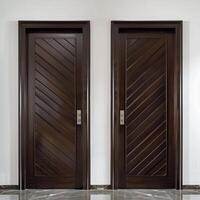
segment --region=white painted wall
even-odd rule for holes
[[[0,185],[13,184],[18,183],[18,111],[18,42],[17,20],[91,20],[91,184],[110,184],[110,20],[184,20],[184,68],[183,77],[184,81],[183,102],[183,106],[184,117],[183,121],[184,143],[184,169],[183,176],[184,184],[200,184],[200,130],[199,126],[200,120],[200,20],[200,0],[108,0],[0,0],[0,89],[1,93],[0,102]]]

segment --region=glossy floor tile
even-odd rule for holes
[[[200,191],[196,190],[184,190],[180,191],[174,190],[113,190],[115,191],[109,190],[102,191],[96,190],[92,190],[88,191],[84,190],[27,190],[23,191],[11,190],[4,190],[0,191],[0,200],[137,200],[192,200],[200,200]]]

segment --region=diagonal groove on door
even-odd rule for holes
[[[162,92],[160,95],[155,98],[147,105],[142,109],[141,110],[137,115],[133,115],[135,114],[133,112],[132,114],[127,116],[127,121],[130,126],[132,123],[137,124],[136,122],[141,120],[141,116],[148,115],[155,109],[158,105],[159,104],[165,100],[165,92]]]
[[[49,78],[45,78],[47,77],[42,75],[44,74],[42,74],[38,71],[35,72],[37,72],[36,75],[36,79],[34,79],[40,82],[40,83],[44,83],[42,84],[47,86],[46,87],[50,89],[51,87],[51,91],[55,91],[53,92],[58,94],[56,95],[63,96],[66,102],[67,103],[73,107],[74,106],[70,99],[68,95],[66,95],[64,91],[60,90]]]
[[[71,157],[75,154],[76,150],[74,146],[74,143],[69,140],[68,139],[67,135],[65,134],[64,134],[56,129],[50,124],[40,116],[37,114],[36,113],[37,126],[44,130],[47,130],[49,134],[50,139],[51,138],[54,138],[55,140],[55,141],[59,142],[61,146],[62,146],[64,150],[65,149],[70,152],[70,155]]]
[[[128,134],[131,130],[131,132],[135,131],[140,127],[147,124],[144,124],[147,123],[151,123],[152,121],[151,117],[155,117],[155,116],[159,115],[159,113],[165,109],[165,102],[164,102],[161,104],[149,115],[139,123],[136,125],[133,124],[129,125],[129,124],[126,126]]]
[[[144,146],[143,144],[145,143],[146,144],[151,138],[156,132],[157,131],[162,128],[166,128],[165,125],[166,125],[164,120],[163,122],[162,120],[162,122],[151,131],[149,131],[146,135],[145,133],[143,138],[141,138],[142,136],[142,134],[138,135],[131,143],[131,145],[134,147],[130,148],[127,148],[127,157],[131,156],[134,152],[135,151],[137,151],[139,154],[138,150],[139,151],[143,148],[142,145]],[[138,141],[138,138],[140,138],[142,139]]]
[[[163,154],[163,156],[160,156],[156,159],[144,170],[142,174],[144,175],[153,176],[161,171],[160,170],[160,169],[165,170],[161,172],[166,172],[162,174],[162,176],[166,176],[167,174],[167,159],[166,157],[167,151],[165,151],[161,154]]]
[[[68,75],[68,70],[63,66],[60,64],[53,62],[52,58],[48,55],[47,57],[44,57],[44,55],[40,55],[39,53],[35,52],[35,62],[43,63],[43,67],[44,66],[50,67],[56,74],[58,74],[59,77],[64,77],[60,79],[64,79],[66,81],[73,80],[73,74],[72,76],[70,72]]]
[[[129,107],[133,105],[135,101],[139,99],[140,97],[141,99],[143,95],[150,90],[150,88],[156,87],[162,83],[165,77],[165,74],[164,73],[160,76],[150,84],[148,86],[145,90],[134,99],[127,107],[128,110],[129,108]]]
[[[38,104],[53,114],[55,118],[61,119],[65,119],[68,123],[69,124],[73,124],[75,119],[75,115],[72,119],[72,116],[71,119],[68,113],[67,114],[63,114],[60,110],[62,109],[58,108],[57,110],[54,104],[53,106],[48,103],[47,102],[47,101],[42,98],[40,98],[42,97],[36,94],[35,99],[36,104]],[[74,112],[71,113],[71,115],[76,112],[75,111],[74,109]]]
[[[165,157],[166,151],[166,147],[162,149],[149,163],[137,173],[137,175],[141,175],[143,171],[145,171],[147,167],[148,169],[149,164],[150,166],[152,162],[153,162],[160,157],[163,158],[161,157],[163,153]],[[165,174],[161,175],[163,176],[167,175]]]
[[[66,59],[66,61],[72,64],[73,66],[74,64],[74,54],[73,56],[66,51],[61,45],[52,38],[48,39],[50,38],[46,39],[43,40],[58,53],[65,59]]]
[[[37,42],[36,45],[35,49],[37,54],[41,55],[45,55],[49,60],[54,62],[55,63],[57,64],[55,65],[60,65],[66,69],[69,73],[72,77],[73,75],[73,67],[70,63],[69,67],[68,64],[62,62],[56,58],[56,57],[49,53],[49,51],[47,50],[39,44]]]
[[[68,84],[72,81],[74,80],[70,77],[72,76],[65,76],[67,75],[64,70],[63,72],[62,70],[57,68],[56,66],[55,68],[55,65],[49,63],[39,55],[37,54],[35,54],[35,63],[39,64],[41,66],[48,71],[53,75],[60,81],[64,83],[68,83]]]
[[[142,110],[152,101],[164,91],[165,91],[165,87],[164,84],[162,84],[159,86],[154,90],[148,94],[145,94],[147,95],[143,97],[143,100],[139,101],[137,101],[135,104],[137,105],[132,106],[132,109],[131,110],[127,110],[126,117],[127,118],[128,118],[132,115],[135,114],[133,115],[137,115],[141,112],[139,111]],[[140,103],[136,104],[138,102]]]
[[[75,117],[74,109],[73,108],[68,106],[67,104],[63,105],[65,103],[63,102],[62,102],[63,104],[60,104],[51,97],[45,92],[41,90],[41,88],[36,87],[35,94],[36,96],[42,100],[47,104],[54,109],[59,113],[64,116],[67,116],[69,118],[74,119]]]
[[[69,46],[69,44],[70,43],[66,42],[66,40],[58,38],[54,38],[55,41],[59,44],[67,51],[74,57],[75,57],[76,47]]]
[[[46,93],[41,90],[41,86],[40,88],[36,87],[36,89],[35,93],[38,98],[43,99],[45,98],[45,103],[49,104],[49,107],[51,104],[52,109],[57,110],[58,113],[62,112],[62,115],[69,117],[67,118],[75,119],[75,112],[74,108],[70,107],[62,101],[60,102],[64,104],[59,105],[54,99],[53,101],[51,96],[51,99]]]
[[[50,72],[46,70],[43,66],[39,65],[36,62],[36,67],[35,71],[37,72],[54,85],[58,89],[64,93],[68,96],[73,98],[75,93],[75,89],[76,88],[72,87],[69,89],[65,86],[69,85],[69,83],[63,82],[63,83],[54,76],[56,75],[54,75]],[[37,74],[36,75],[37,77]]]
[[[133,175],[138,175],[138,171],[141,170],[141,166],[147,166],[145,165],[141,165],[144,163],[149,162],[154,159],[156,155],[158,155],[162,152],[166,150],[166,142],[164,139],[162,142],[149,152],[149,154],[148,154],[144,157],[142,157],[140,161],[135,165],[128,170],[128,174],[132,175],[135,174]]]
[[[67,135],[70,140],[74,143],[75,137],[74,139],[73,131],[75,130],[75,126],[72,125],[68,123],[67,124],[63,124],[63,121],[62,123],[57,119],[50,113],[46,111],[43,107],[36,103],[35,106],[36,113],[44,119],[47,119],[45,120],[49,122],[48,123],[52,125],[55,129],[59,131],[59,130],[63,132],[63,134],[69,133]]]
[[[139,152],[133,156],[132,154],[132,159],[130,155],[128,157],[127,155],[128,164],[128,168],[131,164],[132,167],[134,163],[135,165],[135,162],[134,162],[137,158],[139,161],[141,157],[146,153],[148,153],[148,151],[151,152],[149,151],[155,147],[153,146],[156,141],[159,141],[160,138],[160,140],[164,138],[163,137],[165,138],[166,131],[165,129],[161,131],[154,135],[153,136],[151,140],[151,141],[148,142],[144,148],[143,146],[143,149]],[[142,156],[140,155],[143,154]],[[141,145],[140,143],[139,145]]]
[[[63,64],[65,66],[69,68],[69,70],[72,70],[72,71],[73,73],[73,70],[71,69],[73,69],[74,64],[73,62],[69,60],[69,58],[64,57],[56,48],[56,47],[52,45],[44,39],[37,39],[36,42],[37,46],[38,45],[45,50],[55,59],[59,62]]]
[[[130,147],[130,149],[132,148],[135,141],[137,142],[137,139],[143,136],[144,134],[144,136],[149,133],[152,129],[157,127],[158,125],[159,127],[159,123],[165,122],[165,115],[162,113],[157,113],[159,114],[155,116],[151,116],[150,120],[148,121],[152,122],[145,125],[147,126],[140,126],[139,129],[138,129],[134,131],[135,132],[131,131],[128,133],[127,134],[127,144],[128,150]],[[139,131],[139,135],[138,133]]]
[[[127,101],[130,101],[135,94],[139,93],[142,89],[146,88],[146,86],[150,83],[151,83],[152,78],[154,81],[154,77],[157,77],[163,73],[165,73],[163,66],[165,61],[160,57],[157,61],[153,63],[153,68],[152,70],[152,66],[147,67],[147,69],[142,71],[148,72],[140,79],[136,79],[139,81],[134,81],[133,85],[131,82],[131,88],[130,86],[127,90]],[[127,71],[127,78],[134,78],[134,76],[130,75]],[[127,81],[127,86],[129,86],[129,84]],[[139,73],[138,75],[140,75]],[[142,72],[141,73],[142,75]]]
[[[43,129],[38,128],[36,131],[38,135],[38,138],[42,138],[41,139],[40,141],[44,143],[44,142],[48,142],[49,146],[51,146],[49,150],[50,151],[56,152],[55,153],[56,157],[61,160],[62,160],[63,163],[67,163],[68,166],[72,166],[74,167],[75,163],[75,159],[74,155],[71,155],[70,157],[69,150],[67,149],[62,149],[60,144],[60,142],[58,146],[56,143],[56,141],[54,137],[50,137],[45,134],[46,131]],[[74,159],[72,158],[73,156],[74,158]],[[69,167],[71,168],[73,167]],[[65,158],[62,158],[63,157]]]
[[[48,142],[47,144],[47,140],[43,140],[42,144],[41,141],[37,140],[36,142],[37,146],[37,148],[41,153],[40,152],[37,156],[37,159],[39,159],[39,162],[37,163],[41,163],[45,162],[42,160],[45,160],[47,164],[47,166],[50,165],[52,165],[52,168],[56,169],[56,174],[60,175],[60,174],[64,176],[62,177],[65,177],[69,175],[72,175],[73,177],[74,172],[74,168],[71,168],[68,164],[70,163],[66,163],[66,159],[61,158],[61,161],[60,159],[56,153],[54,148],[52,148]],[[58,164],[59,162],[59,166]],[[66,170],[63,170],[64,169]]]
[[[76,48],[75,43],[75,41],[71,39],[67,38],[69,39],[65,38],[63,39],[74,48]]]
[[[162,56],[162,52],[158,51],[158,53],[159,55],[156,54],[152,57],[154,58],[153,60],[151,56],[149,59],[149,62],[147,63],[146,64],[147,67],[144,70],[143,68],[144,66],[137,65],[139,71],[139,69],[142,71],[137,73],[139,74],[136,74],[136,78],[130,79],[130,81],[127,85],[127,91],[129,91],[138,81],[139,83],[142,78],[142,80],[146,78],[146,75],[147,77],[149,73],[150,75],[152,71],[151,72],[153,65],[152,67],[153,63],[157,63],[157,60],[155,62],[155,59],[157,59],[160,60]],[[131,76],[132,78],[132,75]]]
[[[134,61],[133,59],[128,62],[127,63],[127,71],[135,69],[135,66],[140,66],[151,61],[156,56],[163,52],[162,51],[163,47],[164,47],[163,42],[161,39],[160,41],[155,44],[145,52],[142,48],[142,53],[143,51],[144,55],[142,54],[138,57],[134,58],[136,59]],[[127,61],[128,59],[128,54],[127,56]]]
[[[62,106],[62,105],[64,106],[65,104],[72,109],[73,109],[73,107],[72,103],[69,102],[65,96],[65,95],[62,94],[62,93],[57,90],[56,91],[51,88],[46,86],[46,85],[36,78],[35,80],[35,84],[36,88],[42,90],[44,93],[44,90],[46,94],[47,92],[49,96],[60,105]]]
[[[46,120],[48,119],[43,118],[43,116],[37,113],[35,115],[37,119],[39,119],[43,122],[40,125],[44,127],[44,126],[47,127],[48,130],[51,130],[55,132],[56,136],[57,137],[64,141],[64,139],[66,143],[71,150],[73,150],[75,142],[75,138],[72,139],[74,140],[68,140],[68,136],[66,139],[66,132],[64,132],[60,129],[57,129],[59,128],[53,126],[49,121]],[[50,132],[51,134],[51,131]]]

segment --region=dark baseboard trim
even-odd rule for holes
[[[6,189],[13,190],[18,190],[19,188],[19,186],[17,185],[0,185],[0,190],[4,190],[2,189],[8,190]]]
[[[199,190],[200,189],[200,185],[184,185],[183,184],[182,189],[198,189]]]
[[[104,190],[111,189],[111,185],[92,185],[91,184],[90,189],[95,190]],[[19,186],[17,185],[0,185],[0,190],[5,190],[3,189],[8,190],[19,190]],[[192,189],[196,190],[198,189],[199,191],[200,189],[200,185],[182,185],[182,189],[185,190],[183,189],[194,190]]]
[[[95,190],[104,190],[111,189],[111,185],[92,185],[91,184],[90,189]]]

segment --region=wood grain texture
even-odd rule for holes
[[[89,101],[88,97],[89,93],[89,62],[88,64],[89,50],[84,52],[84,48],[89,48],[89,23],[84,22],[76,23],[71,23],[41,22],[37,24],[36,22],[20,22],[20,80],[22,84],[20,90],[24,93],[20,95],[21,100],[20,109],[21,113],[20,120],[21,164],[20,164],[22,176],[20,180],[21,188],[89,188],[89,169],[88,164],[89,158],[89,130],[88,126],[89,112]],[[76,110],[82,110],[82,125],[76,126]],[[26,128],[22,130],[22,127]]]
[[[112,88],[112,149],[112,188],[180,188],[178,170],[180,156],[180,141],[181,137],[180,130],[180,115],[174,107],[181,105],[179,101],[177,105],[177,99],[181,100],[180,93],[180,86],[175,79],[180,79],[180,75],[177,69],[181,68],[175,64],[180,55],[176,42],[176,26],[172,23],[146,22],[113,22],[112,27]],[[119,125],[119,110],[125,110],[125,126]]]
[[[167,101],[166,97],[167,91],[166,80],[166,55],[165,40],[158,38],[144,38],[130,37],[124,40],[125,44],[125,48],[126,56],[125,54],[126,66],[125,73],[126,78],[125,89],[125,100],[126,126],[125,130],[126,136],[126,174],[132,176],[165,176],[167,172],[167,117],[166,107]]]

